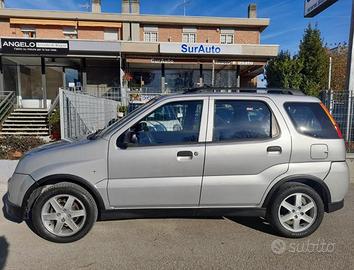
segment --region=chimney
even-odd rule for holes
[[[5,8],[5,0],[0,0],[0,8]]]
[[[101,0],[92,0],[92,13],[100,13],[101,11]]]
[[[140,14],[140,0],[122,0],[122,13],[129,14]]]
[[[248,8],[248,18],[257,18],[257,5],[253,3],[254,4],[250,4]]]

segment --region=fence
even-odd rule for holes
[[[64,139],[76,140],[107,126],[112,119],[117,119],[121,113],[121,115],[128,112],[128,105],[141,105],[157,95],[161,95],[162,93],[154,92],[150,89],[135,89],[131,91],[123,91],[119,88],[95,87],[84,89],[77,87],[74,88],[67,88],[59,90],[61,129],[61,137]]]
[[[65,89],[60,89],[59,95],[60,103],[61,135],[62,139],[79,139],[99,129],[103,128],[108,124],[110,120],[117,118],[117,111],[121,103],[121,102],[104,98],[100,98],[86,94],[64,90]]]
[[[349,91],[338,91],[329,90],[325,91],[321,91],[320,98],[329,110],[332,115],[335,119],[339,126],[344,137],[346,141],[347,152],[354,152],[354,143],[353,120],[353,109],[354,103],[353,94],[350,94]]]

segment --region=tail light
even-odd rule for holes
[[[328,117],[333,125],[336,131],[339,138],[342,139],[343,139],[343,137],[342,133],[338,124],[330,113],[325,105],[321,102],[320,104],[322,108],[325,112]]]

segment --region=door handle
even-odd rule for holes
[[[177,154],[177,160],[180,161],[192,160],[193,156],[193,152],[191,151],[179,151]]]
[[[278,154],[282,153],[282,148],[279,146],[270,146],[268,147],[267,148],[267,152],[270,153],[280,153]]]

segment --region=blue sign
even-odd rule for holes
[[[221,47],[215,45],[197,44],[182,44],[181,47],[181,51],[182,53],[201,54],[220,54],[222,50],[221,51]]]

